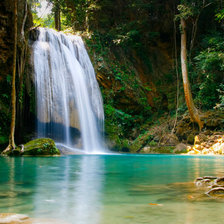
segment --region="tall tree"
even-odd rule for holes
[[[14,137],[15,131],[16,113],[16,87],[15,83],[16,77],[16,64],[17,46],[17,14],[18,0],[14,0],[14,42],[13,61],[13,66],[12,81],[11,100],[11,109],[12,107],[11,116],[11,123],[9,139],[9,144],[6,149],[2,152],[4,154],[9,151],[15,148],[15,144]]]
[[[60,5],[59,1],[55,0],[53,2],[53,3],[54,21],[55,19],[55,29],[59,31],[61,30],[61,12]]]
[[[190,18],[193,18],[196,14],[196,22],[198,22],[199,15],[199,11],[200,7],[195,5],[195,3],[192,3],[191,0],[187,1],[183,0],[183,4],[177,6],[180,13],[180,14],[176,17],[180,19],[181,37],[181,65],[183,84],[184,89],[185,99],[191,119],[192,121],[197,123],[201,131],[201,128],[202,130],[204,124],[202,120],[201,119],[201,115],[199,111],[196,107],[194,103],[191,91],[190,84],[188,77],[188,70],[187,39],[187,25],[186,20]],[[193,19],[193,25],[192,31],[196,32],[192,35],[190,50],[191,49],[192,51],[193,44],[195,37],[197,29],[196,30],[197,24],[196,26]]]
[[[56,30],[61,31],[61,8],[64,3],[64,0],[47,0],[49,4],[52,4],[52,10],[54,18],[55,28]]]
[[[183,82],[185,97],[186,102],[189,112],[191,119],[199,125],[200,131],[203,127],[203,123],[200,116],[199,110],[195,107],[191,91],[188,77],[187,60],[187,37],[186,26],[186,22],[184,18],[181,18],[181,65]]]
[[[178,5],[178,9],[180,13],[177,17],[180,19],[181,31],[181,65],[183,81],[184,90],[186,103],[189,111],[190,116],[193,122],[196,122],[201,130],[203,127],[204,123],[201,119],[202,115],[198,109],[195,106],[192,95],[190,87],[190,85],[188,77],[188,68],[187,63],[188,65],[187,54],[187,25],[186,21],[191,19],[192,25],[192,31],[190,45],[190,55],[194,45],[194,44],[197,32],[197,26],[200,14],[201,14],[202,10],[215,2],[214,0],[202,0],[204,1],[198,0],[181,0],[182,4]]]

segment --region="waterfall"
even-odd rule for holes
[[[39,33],[38,38],[33,44],[33,53],[34,77],[36,93],[37,121],[37,129],[38,137],[50,137],[59,142],[69,147],[81,147],[85,153],[96,153],[104,151],[104,145],[102,136],[104,121],[104,115],[102,98],[98,84],[96,79],[94,70],[84,44],[80,36],[68,35],[49,29],[43,28],[39,28]]]

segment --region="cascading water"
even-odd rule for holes
[[[39,28],[39,32],[38,39],[34,42],[33,47],[34,78],[35,82],[37,107],[37,129],[38,137],[45,137],[50,136],[55,140],[61,142],[69,147],[73,147],[78,144],[77,137],[81,131],[81,144],[85,153],[95,153],[104,152],[104,146],[101,134],[103,131],[104,115],[102,99],[98,84],[96,79],[94,70],[81,37],[72,35],[67,35],[49,29]]]

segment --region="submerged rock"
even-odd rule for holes
[[[196,186],[200,189],[206,189],[205,195],[206,195],[212,198],[217,199],[217,198],[224,199],[224,176],[219,178],[214,176],[203,176],[205,177],[200,177],[196,178],[194,182]]]
[[[224,185],[224,177],[219,177],[221,178],[216,179],[215,184],[222,186]]]
[[[71,224],[63,220],[49,219],[43,219],[35,218],[31,218],[26,215],[22,214],[10,213],[0,213],[0,224]]]
[[[0,213],[0,224],[9,224],[22,223],[26,221],[28,218],[29,220],[29,217],[25,215],[21,214],[9,213]]]
[[[208,179],[213,180],[218,178],[215,176],[204,176],[203,179]]]
[[[224,198],[224,187],[216,187],[214,188],[213,188],[206,193],[206,194],[215,198]]]
[[[215,179],[216,181],[217,177],[210,176],[206,176],[204,177],[200,177],[196,178],[196,180],[194,182],[197,187],[209,187],[215,184]]]
[[[60,151],[59,150],[56,146],[54,141],[52,139],[46,138],[42,138],[38,139],[35,139],[27,143],[16,148],[15,150],[11,151],[8,152],[7,155],[12,156],[23,156],[27,155],[38,156],[59,155],[60,155]]]

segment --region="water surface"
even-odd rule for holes
[[[77,155],[76,156],[54,157],[48,157],[42,158],[38,157],[16,158],[0,158],[0,212],[8,212],[25,213],[32,217],[43,218],[54,218],[63,220],[73,224],[130,224],[153,223],[160,224],[164,223],[169,224],[210,224],[223,223],[222,219],[222,215],[224,211],[224,206],[222,201],[210,199],[205,196],[189,183],[199,176],[210,175],[220,176],[224,175],[224,157],[207,157],[159,155]]]

